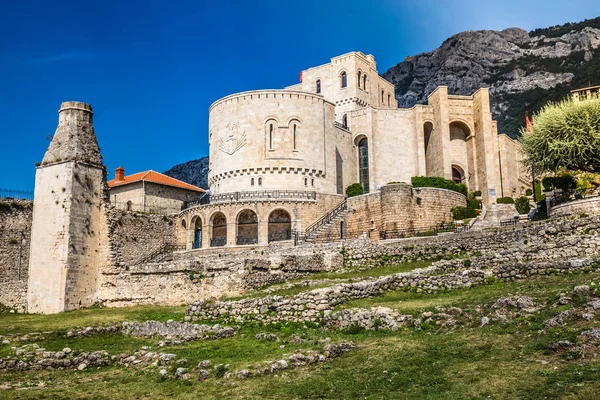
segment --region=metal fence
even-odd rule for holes
[[[0,187],[0,199],[14,200],[18,200],[33,201],[34,195],[33,191],[23,191],[19,190],[1,189]]]
[[[187,209],[195,206],[208,204],[237,202],[248,201],[279,200],[316,200],[316,191],[280,190],[272,190],[270,191],[250,191],[234,192],[218,194],[208,194],[204,196],[199,200],[185,203],[182,209]]]

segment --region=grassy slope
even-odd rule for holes
[[[161,380],[155,372],[147,373],[116,367],[82,371],[49,371],[0,374],[0,389],[5,382],[20,382],[34,386],[26,390],[0,390],[0,398],[21,399],[35,398],[134,399],[165,397],[189,398],[300,399],[338,398],[359,399],[409,398],[420,399],[506,398],[535,399],[545,398],[594,399],[600,389],[600,363],[595,359],[567,360],[547,351],[546,346],[558,340],[573,339],[582,328],[547,329],[542,325],[545,319],[558,313],[560,309],[552,309],[505,325],[493,324],[483,328],[475,327],[435,333],[438,328],[425,326],[423,330],[403,329],[396,332],[324,332],[318,328],[292,324],[265,328],[249,325],[243,326],[235,338],[206,342],[196,342],[164,349],[189,360],[189,366],[208,358],[214,363],[231,363],[233,369],[245,368],[258,361],[273,360],[296,349],[319,348],[318,338],[330,337],[334,340],[353,340],[358,348],[337,359],[319,366],[289,370],[278,376],[255,378],[246,381],[211,379],[205,382]],[[407,292],[391,292],[382,296],[356,301],[343,306],[361,306],[384,305],[417,315],[436,306],[457,306],[468,309],[506,295],[520,293],[532,296],[539,305],[554,301],[558,293],[568,291],[575,285],[600,280],[600,273],[546,277],[518,283],[494,283],[490,285],[436,295]],[[130,309],[85,310],[51,316],[0,315],[0,334],[27,330],[26,326],[65,331],[74,325],[92,325],[106,318],[113,320],[182,318],[181,308],[139,307]],[[112,353],[132,351],[157,341],[127,338],[119,335],[100,335],[90,338],[68,339],[58,334],[41,344],[46,348],[55,350],[67,345],[78,350],[103,348]],[[272,331],[280,337],[281,342],[263,342],[254,339],[254,334],[265,330]],[[302,344],[289,344],[286,339],[296,334],[308,340]],[[0,357],[9,351],[8,346],[0,346]],[[42,380],[45,386],[43,390],[36,387]],[[547,334],[538,334],[544,328]],[[600,325],[598,319],[591,324]]]

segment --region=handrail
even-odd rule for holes
[[[305,238],[307,238],[312,234],[318,229],[328,223],[333,219],[338,216],[341,212],[347,210],[347,200],[345,197],[342,202],[341,202],[333,209],[327,213],[322,217],[318,220],[305,229]]]
[[[188,202],[181,208],[184,210],[199,205],[211,204],[225,202],[256,201],[270,200],[287,199],[316,200],[316,191],[284,190],[266,190],[264,191],[242,191],[216,194],[212,194],[196,201]]]

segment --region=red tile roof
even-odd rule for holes
[[[175,187],[200,192],[205,192],[205,190],[196,186],[184,182],[151,170],[149,171],[141,172],[126,176],[121,180],[118,181],[114,179],[107,182],[109,187],[117,187],[132,183],[143,181]]]

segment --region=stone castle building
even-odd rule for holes
[[[92,123],[92,108],[87,103],[67,102],[61,105],[57,130],[37,172],[31,230],[26,303],[28,312],[52,313],[98,304],[117,305],[179,301],[183,298],[207,298],[242,288],[240,276],[261,276],[260,281],[275,279],[268,270],[284,265],[294,252],[285,248],[298,240],[312,240],[325,232],[330,240],[364,236],[377,240],[403,236],[408,230],[431,232],[431,228],[452,221],[451,208],[467,205],[465,195],[439,188],[413,188],[409,183],[414,175],[440,176],[465,183],[470,190],[481,190],[484,202],[491,205],[497,197],[518,194],[528,184],[519,176],[517,144],[508,137],[497,134],[496,124],[491,118],[488,91],[482,88],[471,96],[451,96],[443,86],[429,95],[429,104],[398,110],[393,86],[378,75],[373,57],[356,52],[333,58],[331,63],[303,71],[301,83],[282,90],[259,90],[230,95],[211,104],[209,127],[210,163],[209,175],[210,195],[150,171],[126,177],[120,167],[114,180],[108,181]],[[189,279],[189,269],[202,263],[207,271],[222,268],[213,255],[227,255],[228,248],[246,246],[257,254],[272,242],[287,242],[266,250],[284,249],[271,259],[240,263],[235,273],[202,282],[200,293]],[[149,206],[174,205],[184,210],[159,217],[127,207],[140,202]],[[358,181],[364,186],[365,195],[345,199],[345,188]],[[180,261],[157,268],[157,264],[167,252]]]

